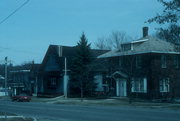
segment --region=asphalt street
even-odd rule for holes
[[[140,108],[124,106],[88,106],[60,104],[53,104],[34,102],[13,102],[6,100],[1,100],[0,98],[0,112],[7,112],[25,116],[30,117],[34,117],[38,119],[38,121],[180,121],[180,111],[176,110],[164,109],[158,109]]]

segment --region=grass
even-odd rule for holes
[[[60,100],[56,102],[53,103],[56,104],[64,104],[79,105],[92,105],[107,106],[127,106],[136,107],[147,108],[151,108],[155,109],[160,108],[173,109],[180,110],[180,105],[176,104],[175,105],[170,103],[161,103],[145,102],[131,102],[133,103],[129,104],[128,100],[125,99],[119,100],[120,99],[116,100],[86,100],[86,99],[81,102],[81,100],[70,100],[66,99],[68,100]]]
[[[164,101],[164,103],[158,102],[152,102],[145,100],[136,100],[132,101],[131,105],[129,102],[129,99],[127,98],[104,99],[85,98],[84,98],[82,102],[80,98],[72,98],[62,99],[64,98],[56,99],[46,99],[48,98],[43,99],[39,98],[35,98],[34,102],[43,102],[55,104],[65,104],[69,105],[67,104],[74,105],[83,105],[87,106],[92,105],[109,106],[129,106],[134,107],[147,108],[151,108],[155,109],[159,108],[172,109],[180,110],[180,104],[165,103]]]
[[[176,110],[180,110],[180,105],[170,105],[162,108],[166,108]]]
[[[35,121],[31,118],[10,118],[6,120],[4,119],[6,118],[1,118],[0,121]]]
[[[4,118],[0,118],[0,121],[34,121],[34,119],[30,118],[25,118],[16,117],[12,118],[7,118],[7,120]],[[5,114],[8,116],[18,116],[16,114],[10,113],[0,112],[0,116],[5,116]]]
[[[67,100],[60,100],[54,103],[55,104],[66,104],[81,105],[96,105],[109,106],[124,105],[128,105],[128,102],[124,101],[114,100],[88,100],[86,99],[82,101],[80,100],[73,100],[75,101]]]

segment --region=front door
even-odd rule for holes
[[[120,93],[119,91],[120,96],[127,96],[126,90],[127,92],[126,87],[126,83],[125,79],[123,79],[119,81],[121,82],[119,83],[120,85],[120,91],[119,89]]]
[[[127,87],[126,82],[126,80],[124,79],[116,79],[116,96],[118,96],[122,97],[127,96],[127,92],[126,87]]]

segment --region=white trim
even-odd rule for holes
[[[160,92],[169,92],[170,91],[169,78],[164,78],[160,80],[159,83]],[[161,87],[162,86],[164,87],[162,88],[163,90],[161,90]],[[162,81],[162,85],[161,84],[161,80]],[[166,83],[166,81],[167,81],[167,82]],[[167,87],[166,88],[166,86],[167,86]]]
[[[101,55],[96,58],[110,58],[110,57],[117,57],[117,56],[126,56],[126,55],[137,55],[137,54],[157,53],[157,54],[180,54],[180,52],[174,52],[174,51],[173,52],[162,52],[162,51],[144,51],[144,52],[135,52],[135,53],[131,53],[126,51],[125,52],[122,52],[122,54],[117,54],[116,52],[114,55],[111,54],[111,55]],[[126,53],[127,52],[127,53]]]
[[[137,40],[129,42],[121,43],[124,44],[132,44],[142,42],[144,42],[150,39],[139,39],[141,40]]]
[[[60,58],[62,55],[62,46],[58,46],[58,52]]]
[[[131,50],[135,49],[133,47],[133,43],[129,44],[131,45]]]
[[[144,81],[144,93],[147,93],[147,78],[144,78],[143,83]]]
[[[117,79],[116,82],[116,96],[120,96],[119,90],[120,91],[119,79]]]
[[[147,93],[147,78],[135,78],[138,79],[138,80],[133,79],[132,83],[131,83],[132,87],[131,87],[131,92],[136,92],[136,93]],[[141,88],[141,81],[143,81],[143,88]],[[139,90],[136,90],[135,86],[138,86],[138,88]],[[136,85],[136,83],[139,83]],[[142,80],[141,79],[142,79]],[[141,81],[140,81],[141,80]],[[137,81],[137,82],[136,82]]]
[[[148,40],[149,39],[142,39],[140,40],[133,41],[130,43],[135,43],[144,42]]]

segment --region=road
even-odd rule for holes
[[[5,111],[7,112],[25,116],[30,117],[34,117],[38,119],[38,121],[180,121],[180,112],[178,111],[166,109],[155,109],[143,108],[139,108],[124,106],[89,106],[73,105],[57,104],[53,104],[34,102],[13,102],[4,100],[0,100],[0,112]]]

